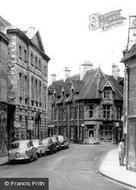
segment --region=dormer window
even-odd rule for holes
[[[106,99],[111,99],[112,93],[112,91],[110,90],[104,90],[103,94],[103,98]]]

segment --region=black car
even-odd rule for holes
[[[42,140],[42,142],[46,147],[46,152],[47,154],[50,153],[48,154],[55,153],[57,151],[57,147],[56,146],[53,142],[51,138],[46,138]]]
[[[58,151],[61,150],[61,144],[58,138],[58,136],[54,136],[50,137],[53,143],[56,147],[56,148]]]

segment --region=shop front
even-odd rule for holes
[[[109,142],[111,142],[113,139],[113,131],[114,125],[109,123],[105,123],[100,125],[99,134],[100,141]]]

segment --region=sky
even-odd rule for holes
[[[51,73],[57,73],[57,79],[64,78],[64,68],[69,67],[71,71],[71,76],[80,72],[79,68],[81,64],[85,61],[90,61],[93,65],[93,69],[100,66],[103,72],[107,74],[111,74],[112,70],[112,64],[117,63],[120,69],[120,74],[123,76],[124,65],[120,61],[122,57],[122,52],[125,48],[127,44],[128,34],[128,19],[129,15],[136,15],[135,2],[134,0],[100,0],[54,0],[22,0],[24,1],[16,0],[5,0],[1,1],[0,10],[0,15],[7,20],[13,25],[21,29],[25,29],[31,26],[36,27],[40,32],[43,43],[45,50],[45,52],[51,59],[49,63],[49,84],[50,82],[50,77]],[[107,31],[103,31],[100,29],[93,31],[89,29],[89,15],[96,13],[104,14],[118,9],[122,9],[121,15],[127,18],[123,26],[113,27]]]

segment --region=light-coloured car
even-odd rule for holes
[[[8,161],[11,162],[19,160],[27,160],[31,161],[33,160],[37,160],[37,153],[36,149],[33,145],[32,141],[30,140],[17,140],[19,141],[15,141],[11,144],[11,148],[8,153]]]
[[[61,144],[61,147],[62,149],[69,148],[69,142],[67,138],[68,137],[61,136],[63,135],[58,135],[58,139]]]
[[[38,157],[42,157],[41,156],[46,154],[46,146],[38,139],[33,139],[32,142],[33,142],[33,146],[36,148]]]

